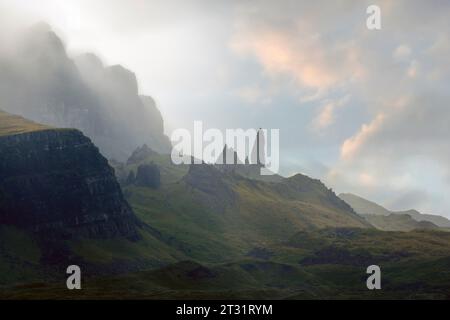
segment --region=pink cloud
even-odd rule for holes
[[[379,113],[371,123],[367,124],[363,124],[359,132],[355,134],[355,135],[344,141],[341,147],[341,159],[348,160],[354,157],[354,156],[364,145],[370,137],[377,133],[382,127],[384,123],[385,119],[384,113]]]
[[[311,88],[318,89],[325,89],[336,84],[339,79],[339,71],[334,68],[327,60],[325,49],[320,42],[319,37],[315,36],[299,34],[300,40],[294,39],[285,33],[273,31],[267,31],[265,32],[256,34],[248,33],[243,35],[241,34],[233,39],[231,46],[234,51],[241,54],[247,54],[255,56],[261,64],[266,72],[272,75],[279,75],[279,74],[291,76],[301,85]]]

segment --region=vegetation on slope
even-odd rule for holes
[[[68,291],[65,286],[65,271],[43,263],[45,255],[33,235],[13,228],[0,227],[0,270],[9,275],[0,278],[0,298],[145,298],[149,299],[174,298],[190,299],[233,298],[287,299],[360,298],[398,298],[417,299],[426,298],[447,299],[450,280],[450,233],[437,231],[387,232],[374,229],[319,181],[300,175],[276,182],[259,181],[231,172],[223,172],[211,166],[172,166],[169,156],[151,153],[124,164],[113,163],[123,185],[124,194],[142,223],[139,228],[140,240],[134,241],[121,237],[106,239],[68,239],[60,244],[71,252],[71,259],[83,268],[83,290],[75,292]],[[126,183],[127,174],[145,163],[157,166],[161,173],[161,186],[154,188]],[[366,267],[372,263],[382,267],[382,291],[369,291],[366,287]]]
[[[14,115],[4,112],[0,110],[0,136],[4,136],[17,134],[30,132],[43,130],[50,129],[50,127],[33,122],[26,119],[22,117]]]
[[[430,231],[398,232],[388,232],[372,229],[350,228],[329,228],[320,230],[300,232],[293,236],[288,241],[269,244],[264,249],[272,255],[260,258],[245,256],[228,262],[216,263],[202,263],[184,260],[161,268],[112,276],[86,278],[83,291],[71,292],[64,290],[64,283],[49,283],[38,287],[20,286],[8,289],[9,298],[26,297],[43,298],[92,298],[191,299],[244,299],[248,298],[273,299],[448,299],[450,282],[450,233]],[[380,265],[382,272],[382,290],[371,291],[366,288],[366,267],[371,264]],[[0,298],[7,297],[0,292]]]
[[[382,230],[393,231],[405,231],[413,229],[441,227],[439,228],[450,228],[450,220],[442,216],[427,214],[423,214],[415,210],[397,211],[390,211],[383,207],[373,202],[349,193],[339,194],[339,197],[349,204],[358,214],[363,216],[372,224]],[[416,220],[416,224],[412,220]]]
[[[233,172],[223,172],[210,165],[177,166],[172,164],[169,155],[160,155],[141,147],[126,164],[116,165],[116,173],[123,185],[125,196],[140,219],[153,227],[159,234],[162,241],[175,247],[188,257],[203,262],[223,262],[233,260],[246,254],[253,249],[274,241],[282,241],[299,231],[303,230],[335,226],[365,228],[370,226],[365,220],[354,213],[352,209],[319,181],[300,175],[277,182],[267,182],[249,179]],[[125,183],[129,174],[143,164],[156,164],[161,171],[161,185],[159,189],[148,188]]]

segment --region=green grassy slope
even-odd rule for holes
[[[383,207],[373,202],[367,200],[358,196],[348,193],[344,193],[339,195],[339,197],[348,203],[358,214],[362,214],[381,215],[387,216],[392,213]]]
[[[34,236],[22,230],[4,226],[0,226],[0,299],[23,298],[43,299],[54,298],[114,298],[185,299],[240,298],[283,299],[398,298],[417,299],[424,298],[449,299],[450,281],[450,233],[437,231],[387,232],[374,229],[319,181],[300,175],[274,182],[256,180],[233,173],[224,173],[210,167],[173,166],[168,156],[154,154],[135,163],[115,164],[119,179],[124,182],[129,172],[144,163],[154,163],[160,167],[162,183],[159,189],[123,184],[124,194],[143,224],[139,230],[142,240],[134,242],[124,238],[65,240],[58,244],[71,252],[71,257],[83,270],[83,290],[75,292],[65,289],[65,271],[43,263],[44,253],[42,245]],[[370,291],[365,287],[366,269],[369,264],[378,264],[382,269],[382,291]]]
[[[389,216],[375,215],[362,215],[365,219],[378,229],[386,231],[411,231],[417,229],[438,229],[439,227],[431,222],[427,221],[417,221],[413,219],[410,215],[406,214],[390,214]]]
[[[10,289],[11,298],[18,297],[59,298],[100,298],[191,299],[232,298],[292,299],[449,299],[450,281],[450,233],[430,231],[398,232],[387,232],[371,229],[349,228],[328,228],[317,231],[298,233],[285,242],[268,244],[265,249],[270,255],[261,258],[251,257],[243,257],[230,262],[218,263],[201,263],[190,261],[181,261],[161,268],[115,276],[89,278],[84,281],[84,289],[80,292],[70,292],[64,289],[64,283],[51,283],[34,288],[18,286]],[[382,291],[371,291],[366,289],[366,267],[371,264],[378,264],[382,269]],[[0,298],[4,297],[0,291]]]
[[[0,136],[5,136],[10,135],[30,132],[51,129],[50,127],[36,123],[19,116],[9,114],[0,110]]]
[[[162,184],[158,190],[132,185],[123,185],[125,196],[140,219],[153,227],[159,234],[162,241],[180,251],[187,256],[201,262],[225,262],[241,257],[253,249],[274,241],[282,241],[301,230],[334,226],[351,227],[369,227],[368,223],[352,211],[350,207],[338,198],[319,181],[300,175],[277,182],[266,182],[249,179],[233,173],[223,173],[210,166],[203,165],[193,166],[177,166],[172,164],[169,156],[153,154],[139,162],[121,166],[115,171],[121,173],[119,178],[122,182],[131,170],[135,171],[141,163],[155,163],[160,167]]]
[[[365,218],[382,230],[395,230],[400,231],[411,230],[412,228],[428,228],[433,227],[433,224],[438,227],[445,228],[450,228],[450,221],[446,218],[442,216],[426,214],[423,214],[415,210],[397,211],[390,211],[383,207],[373,202],[349,193],[339,194],[339,197],[349,204],[355,211],[357,213],[365,216]],[[409,216],[414,220],[418,222],[415,226],[405,215]]]
[[[16,282],[30,281],[34,281],[45,277],[40,267],[41,250],[32,237],[27,233],[14,227],[1,225],[0,228],[0,286]]]

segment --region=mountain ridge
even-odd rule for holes
[[[118,179],[122,185],[126,198],[140,219],[161,232],[161,237],[175,244],[192,259],[199,259],[203,261],[223,261],[246,254],[256,248],[270,242],[286,240],[289,235],[299,231],[333,226],[371,228],[370,224],[358,215],[343,201],[319,181],[303,176],[294,177],[290,179],[284,178],[279,182],[263,181],[246,177],[233,170],[222,170],[213,164],[173,165],[169,155],[161,155],[140,147],[126,163],[114,163]],[[141,165],[152,164],[157,166],[161,173],[161,185],[157,190],[127,183],[127,177]],[[205,243],[209,244],[205,249]]]
[[[369,220],[371,215],[376,216],[406,215],[410,216],[411,218],[420,223],[424,221],[429,222],[439,227],[446,228],[450,228],[450,220],[442,216],[437,215],[425,214],[413,209],[404,211],[391,211],[374,202],[368,200],[356,195],[349,193],[340,193],[339,197],[352,206],[355,211],[360,215],[369,216]],[[372,217],[372,219],[377,219],[380,223],[380,218]],[[432,227],[432,225],[428,225],[428,227]]]

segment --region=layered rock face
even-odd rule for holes
[[[139,239],[137,228],[139,222],[128,204],[124,199],[120,188],[115,178],[113,170],[91,141],[78,130],[66,129],[48,129],[11,135],[0,136],[0,224],[11,225],[51,237],[70,239],[79,237],[104,238],[123,236],[133,240]]]

